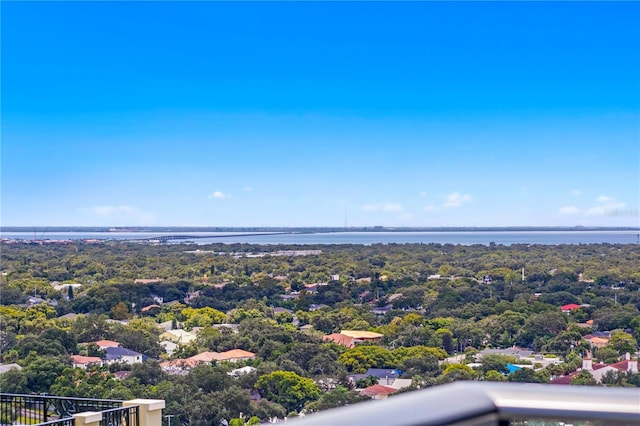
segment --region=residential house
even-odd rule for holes
[[[236,334],[239,332],[239,326],[238,324],[224,323],[222,324],[213,324],[212,327],[213,328],[220,331],[229,330]]]
[[[194,300],[200,296],[201,294],[202,293],[198,290],[199,291],[189,292],[188,292],[184,299],[184,302],[189,305],[194,302]]]
[[[250,352],[239,349],[233,349],[228,351],[217,353],[219,352],[206,351],[185,359],[177,359],[160,363],[161,368],[169,373],[173,373],[190,369],[202,364],[210,363],[216,361],[223,361],[234,362],[253,359],[256,357],[255,353]]]
[[[320,284],[305,284],[305,289],[307,294],[317,294],[318,292],[318,285]]]
[[[382,334],[368,331],[354,330],[343,330],[339,333],[360,340],[375,341],[379,341],[383,336]]]
[[[588,339],[584,339],[589,342],[591,347],[594,348],[601,348],[606,346],[609,344],[610,338],[597,337],[593,336],[595,337],[591,337]]]
[[[387,299],[389,302],[393,302],[395,300],[399,299],[403,297],[403,294],[401,293],[396,293],[389,295]]]
[[[393,309],[393,304],[388,304],[382,307],[376,307],[372,308],[371,312],[375,315],[383,316],[389,312]]]
[[[396,393],[398,389],[382,385],[376,384],[361,390],[359,394],[367,396],[375,400],[387,399],[389,395]]]
[[[344,346],[348,348],[353,348],[358,340],[352,337],[343,334],[337,333],[326,335],[322,337],[322,340],[332,342]]]
[[[290,294],[283,294],[279,295],[280,298],[284,300],[295,300],[299,299],[299,293],[295,292],[291,292]]]
[[[328,305],[324,304],[310,304],[309,309],[311,312],[315,311],[328,307]]]
[[[103,366],[103,360],[98,357],[85,356],[77,355],[72,355],[71,358],[73,367],[76,368],[86,369],[93,366]]]
[[[363,374],[353,374],[348,376],[351,381],[355,382],[360,379],[370,377],[376,377],[378,380],[378,384],[389,386],[401,375],[401,371],[394,369],[386,369],[370,368]]]
[[[131,371],[118,371],[113,373],[115,379],[120,380],[126,379],[127,378],[131,375]]]
[[[77,314],[73,313],[67,313],[67,314],[60,316],[55,319],[60,320],[74,321],[78,316]]]
[[[597,383],[601,383],[604,376],[611,372],[638,373],[638,363],[637,359],[631,359],[630,354],[626,353],[625,359],[612,364],[594,363],[590,357],[583,358],[583,364],[581,369],[568,375],[555,378],[550,381],[550,384],[570,384],[572,378],[581,371],[588,371],[593,377]]]
[[[22,370],[22,367],[18,364],[14,363],[11,363],[7,364],[0,364],[0,374],[6,373],[6,372],[11,370],[14,369],[18,370]]]
[[[240,349],[234,349],[223,352],[216,355],[216,361],[222,361],[237,362],[239,361],[255,359],[256,354],[251,352]]]
[[[174,325],[174,321],[172,320],[168,320],[170,321],[167,321],[157,324],[158,328],[164,332],[165,331],[172,330]]]
[[[163,341],[158,344],[165,350],[165,351],[170,357],[175,351],[178,347],[179,345],[173,342],[169,341]]]
[[[188,344],[197,338],[196,334],[186,331],[182,329],[177,329],[173,330],[168,330],[161,334],[158,338],[162,341],[170,341],[177,344]]]
[[[612,334],[608,331],[601,332],[597,331],[583,336],[583,338],[589,342],[592,347],[600,348],[608,345]]]
[[[230,376],[237,378],[254,372],[258,370],[254,367],[250,366],[246,366],[236,369],[235,369],[227,373]]]
[[[144,313],[150,312],[154,310],[156,310],[156,312],[161,309],[161,306],[156,304],[152,304],[141,308],[141,312]]]
[[[108,340],[98,340],[100,341],[92,342],[97,345],[99,349],[104,350],[111,347],[119,347],[120,343],[116,341]]]
[[[55,281],[51,283],[52,287],[57,291],[68,291],[68,288],[71,287],[75,290],[81,287],[83,285],[79,283],[63,283],[65,284]]]
[[[162,370],[169,374],[181,374],[194,367],[200,364],[199,363],[188,359],[173,359],[175,360],[166,361],[159,363]]]
[[[159,283],[163,281],[163,279],[156,277],[157,278],[149,279],[136,279],[134,280],[134,284],[146,284]]]
[[[572,312],[572,311],[580,308],[580,305],[574,304],[568,304],[561,307],[561,311],[564,313],[568,313]]]
[[[130,364],[141,363],[143,360],[143,355],[139,353],[125,348],[119,347],[106,347],[106,353],[105,360],[107,364],[111,364],[119,362],[124,363]]]
[[[530,357],[534,355],[533,351],[529,349],[515,346],[507,348],[499,349],[486,349],[478,353],[477,359],[481,359],[485,356],[490,355],[499,355],[512,356],[517,359]]]

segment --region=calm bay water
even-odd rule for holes
[[[597,244],[601,243],[622,244],[637,244],[639,231],[607,231],[593,230],[591,231],[493,231],[409,232],[340,232],[324,233],[261,235],[237,233],[188,232],[164,233],[129,232],[53,232],[37,235],[38,240],[85,240],[89,239],[110,240],[132,240],[149,239],[174,235],[187,235],[197,237],[192,240],[175,240],[170,243],[193,243],[201,245],[215,243],[230,243],[310,245],[319,244],[357,244],[361,245],[382,244],[430,243],[467,245],[480,244],[487,245],[493,242],[500,245],[523,244],[542,244],[546,245],[567,244]],[[23,232],[3,232],[1,238],[32,240],[34,237],[33,233]]]

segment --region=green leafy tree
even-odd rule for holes
[[[506,365],[510,363],[515,363],[515,358],[510,356],[500,355],[494,354],[496,355],[487,355],[483,357],[481,362],[482,366],[482,371],[486,374],[492,370],[497,371],[503,374],[509,374],[509,370]]]
[[[548,379],[541,374],[537,374],[533,369],[528,368],[524,368],[514,372],[508,376],[508,380],[511,382],[541,383],[547,383]]]
[[[370,399],[355,392],[351,391],[345,387],[339,386],[330,391],[322,394],[322,396],[315,402],[307,405],[307,409],[311,411],[324,410],[352,404]]]
[[[623,331],[615,331],[611,334],[611,338],[608,345],[610,347],[617,351],[621,355],[627,353],[635,353],[638,349],[638,344],[635,338],[631,335]]]
[[[28,381],[26,373],[21,370],[15,369],[10,369],[10,370],[0,375],[0,388],[3,393],[26,394],[29,390],[28,385]]]
[[[475,379],[477,375],[475,371],[467,365],[461,364],[449,364],[444,370],[440,380],[444,383],[460,380],[471,380]]]
[[[60,376],[68,364],[57,358],[53,357],[35,357],[23,370],[27,378],[27,384],[29,391],[37,393],[48,393],[50,387],[55,381],[58,376]]]
[[[587,371],[584,370],[579,372],[571,378],[570,385],[576,385],[593,386],[597,384],[595,378]]]
[[[351,371],[357,373],[363,373],[369,368],[393,368],[395,363],[395,358],[391,352],[384,348],[376,346],[358,346],[348,350],[339,356],[338,361],[340,363],[346,367]]]
[[[282,405],[289,411],[300,411],[305,403],[317,400],[320,396],[320,390],[313,380],[299,376],[296,373],[284,371],[274,371],[276,372],[261,376],[254,387],[266,398]]]
[[[507,378],[503,374],[498,371],[494,370],[490,370],[485,373],[485,380],[487,381],[491,381],[502,382],[507,380]]]

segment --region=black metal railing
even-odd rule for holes
[[[129,407],[124,407],[102,411],[102,419],[99,426],[139,426],[138,406],[131,406]]]
[[[0,424],[49,424],[49,422],[62,422],[67,421],[75,414],[90,411],[100,412],[122,407],[122,401],[81,398],[72,398],[44,395],[0,394]],[[74,424],[70,423],[60,423],[61,425]]]

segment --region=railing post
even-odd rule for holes
[[[162,411],[165,407],[165,400],[139,399],[133,399],[135,400],[123,401],[123,407],[138,406],[139,420],[138,426],[162,426]]]
[[[75,426],[99,426],[102,419],[102,413],[98,412],[84,412],[82,413],[74,414],[73,417],[74,418]]]

